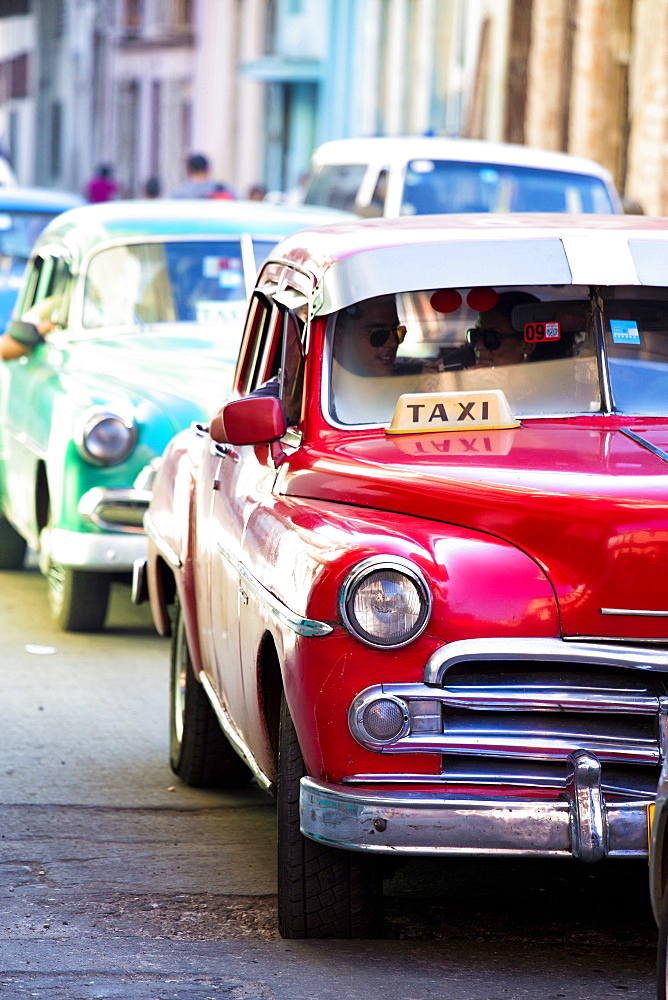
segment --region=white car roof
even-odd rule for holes
[[[302,232],[281,242],[270,258],[311,274],[316,291],[315,312],[324,315],[370,297],[424,288],[533,285],[635,285],[668,286],[668,219],[636,216],[478,214],[404,217],[399,219],[371,219]]]
[[[561,152],[541,150],[518,144],[501,143],[459,138],[421,137],[393,137],[350,138],[330,141],[322,144],[313,153],[312,161],[313,167],[328,163],[376,163],[379,167],[398,165],[414,159],[455,160],[529,167],[595,176],[612,183],[612,175],[604,167],[592,160]]]

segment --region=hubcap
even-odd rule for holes
[[[173,704],[172,708],[174,723],[174,734],[180,746],[183,738],[186,693],[187,663],[187,647],[184,627],[181,619],[179,619],[177,635],[176,652],[174,663]]]

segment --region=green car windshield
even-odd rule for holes
[[[217,323],[228,318],[230,307],[226,304],[243,302],[246,298],[246,280],[240,243],[237,238],[224,241],[193,241],[155,242],[115,246],[101,250],[91,259],[86,274],[82,322],[83,328],[96,329],[112,326],[182,322]],[[254,241],[254,264],[256,271],[274,245],[267,241]]]
[[[340,425],[390,424],[400,395],[501,390],[513,414],[518,417],[544,417],[613,412],[668,418],[668,288],[610,287],[594,289],[575,286],[522,288],[432,289],[366,299],[336,314],[330,326],[329,379],[329,415]]]

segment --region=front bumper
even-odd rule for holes
[[[112,532],[103,533],[79,532],[57,528],[51,530],[49,540],[49,556],[51,560],[66,567],[109,572],[131,572],[135,561],[147,557],[147,540],[145,534]]]
[[[600,765],[596,757],[584,750],[569,754],[567,779],[563,798],[548,800],[490,796],[483,798],[453,793],[445,794],[438,792],[350,790],[306,777],[301,779],[300,798],[301,833],[313,840],[339,848],[388,854],[417,855],[572,856],[591,863],[606,857],[646,857],[648,844],[647,810],[650,799],[614,800],[606,802],[601,789]]]

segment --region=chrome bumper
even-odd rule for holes
[[[552,800],[468,796],[433,792],[349,790],[306,777],[300,780],[300,817],[302,833],[311,839],[340,848],[381,853],[412,855],[571,856],[590,863],[610,857],[646,857],[648,844],[647,807],[650,800],[605,801],[601,791],[599,762],[593,754],[581,750],[571,755],[564,799]]]
[[[146,558],[147,540],[145,534],[112,532],[105,533],[79,532],[62,529],[53,529],[50,534],[50,542],[49,555],[52,560],[66,567],[113,572],[131,572],[137,558]]]

